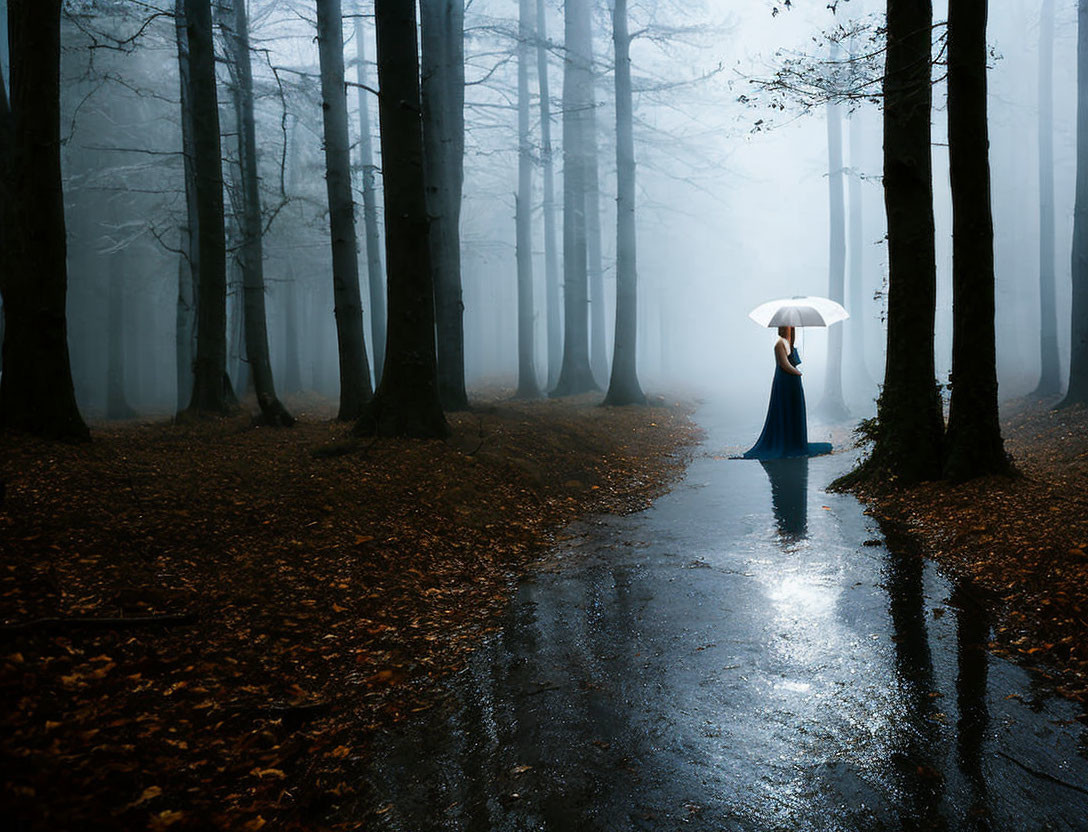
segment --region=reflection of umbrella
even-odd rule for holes
[[[799,296],[791,298],[775,300],[762,304],[749,313],[749,317],[761,326],[770,327],[786,326],[799,327],[819,326],[825,327],[849,318],[849,314],[841,304],[827,298],[811,296]]]

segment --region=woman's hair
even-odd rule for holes
[[[778,333],[780,337],[788,339],[791,347],[794,345],[795,331],[794,327],[790,326],[778,326]]]

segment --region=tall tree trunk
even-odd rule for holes
[[[194,162],[195,152],[193,141],[192,104],[190,98],[191,82],[187,28],[185,12],[186,0],[175,0],[175,23],[180,85],[180,114],[186,207],[186,224],[180,229],[179,240],[178,285],[175,344],[176,350],[177,391],[176,410],[182,411],[191,399],[193,383],[196,340],[196,304],[199,269],[198,216]]]
[[[943,417],[934,364],[934,332],[936,279],[931,144],[931,62],[932,0],[888,0],[886,65],[884,79],[884,187],[888,226],[889,279],[887,309],[887,344],[885,380],[879,400],[874,447],[867,463],[838,482],[840,486],[865,478],[892,478],[902,485],[941,477]]]
[[[240,253],[242,275],[245,351],[263,423],[270,426],[292,426],[295,420],[276,396],[268,344],[263,265],[263,234],[257,162],[253,89],[246,0],[231,0],[233,7],[233,30],[226,39],[231,53],[231,65],[234,75],[233,93],[237,118],[238,151],[242,203],[240,222],[242,237]]]
[[[848,286],[850,318],[848,328],[844,334],[850,346],[846,351],[850,362],[850,373],[855,391],[863,396],[866,404],[870,403],[875,386],[867,368],[866,359],[867,351],[865,333],[870,302],[865,289],[864,253],[865,249],[864,235],[865,197],[862,178],[863,154],[863,132],[860,113],[849,114],[850,173],[847,181],[849,254],[848,259]],[[856,45],[851,45],[851,57],[856,57]]]
[[[125,250],[121,249],[104,259],[107,287],[107,314],[106,318],[107,340],[107,392],[106,413],[107,419],[127,419],[136,415],[125,395],[125,360],[124,337],[126,325],[124,318],[124,301],[127,258]]]
[[[434,277],[439,383],[439,393],[445,410],[463,410],[469,408],[465,386],[463,311],[459,232],[463,182],[464,133],[464,69],[463,0],[421,0],[422,70],[422,102],[425,180],[430,229],[431,261]]]
[[[828,148],[829,216],[829,269],[828,294],[831,299],[841,304],[845,302],[846,241],[844,164],[841,107],[830,102],[826,107]],[[828,354],[824,395],[817,411],[826,419],[833,422],[845,421],[850,415],[843,399],[842,370],[844,326],[833,326],[828,329]],[[838,49],[833,47],[831,57],[833,61],[838,59]]]
[[[355,426],[355,434],[441,438],[450,434],[438,395],[433,276],[430,262],[429,225],[423,171],[423,146],[415,4],[394,0],[375,0],[379,89],[379,112],[384,181],[388,314],[388,332],[385,365],[376,394]]]
[[[956,480],[1009,471],[1009,461],[1003,446],[998,411],[995,327],[995,282],[988,136],[986,44],[988,0],[951,0],[948,19],[948,117],[950,176],[953,213],[953,337],[950,410],[946,440],[945,473]]]
[[[617,292],[613,359],[610,381],[604,404],[612,405],[645,404],[645,397],[638,380],[636,363],[637,345],[637,278],[635,204],[635,183],[636,171],[633,136],[633,102],[631,76],[630,43],[627,15],[627,0],[615,0],[613,11],[613,36],[615,52],[616,142],[617,174],[617,265],[616,270]]]
[[[518,382],[516,397],[524,399],[539,398],[541,394],[536,375],[533,299],[532,208],[532,150],[530,128],[530,101],[529,78],[531,51],[533,0],[519,0],[518,63],[518,132],[519,145],[518,190],[516,205],[516,250],[518,325]]]
[[[1038,123],[1040,212],[1039,219],[1040,359],[1040,382],[1032,395],[1040,397],[1055,396],[1061,392],[1060,365],[1058,352],[1055,273],[1055,219],[1053,121],[1053,54],[1055,21],[1054,0],[1042,0],[1040,19],[1039,64],[1039,119]]]
[[[205,413],[225,413],[229,408],[227,363],[226,317],[226,253],[221,152],[210,0],[186,0],[186,16],[190,79],[189,101],[191,106],[197,217],[197,234],[199,273],[197,292],[197,345],[194,363],[194,381],[189,406],[190,411]]]
[[[356,3],[355,36],[357,52],[356,79],[357,83],[360,130],[360,162],[364,210],[364,233],[366,248],[368,283],[375,384],[379,383],[384,362],[386,335],[386,306],[384,286],[385,278],[381,256],[381,241],[379,232],[375,176],[376,168],[373,158],[368,92],[364,88],[367,84],[365,45],[365,34],[361,15],[362,3]]]
[[[10,0],[7,4],[10,53],[10,101],[0,94],[0,264],[0,291],[4,307],[3,373],[0,377],[0,426],[52,437],[80,440],[89,440],[89,431],[80,414],[75,398],[67,341],[66,297],[67,293],[66,238],[60,154],[60,0]]]
[[[284,305],[284,388],[287,393],[299,392],[302,388],[299,325],[300,318],[299,306],[302,301],[297,275],[291,256],[287,254],[287,280],[284,287],[285,300]]]
[[[587,281],[589,296],[590,334],[590,365],[597,383],[602,385],[609,376],[606,340],[606,326],[600,195],[599,149],[598,142],[594,84],[595,78],[591,72],[589,77],[588,106],[586,113],[586,226],[587,248]]]
[[[1078,403],[1088,403],[1088,0],[1080,0],[1078,7],[1077,83],[1078,87],[1077,112],[1077,168],[1072,255],[1072,294],[1071,351],[1068,389],[1065,397],[1059,406],[1069,406]]]
[[[360,416],[372,393],[371,381],[364,341],[350,165],[350,150],[344,66],[341,0],[316,0],[326,164],[326,178],[332,247],[334,304],[339,353],[340,395],[339,420],[353,420]]]
[[[536,0],[537,16],[536,31],[537,49],[538,85],[540,100],[541,136],[541,152],[543,172],[543,207],[544,229],[546,329],[547,341],[547,389],[553,389],[558,381],[562,358],[563,332],[557,237],[556,231],[553,151],[551,137],[552,124],[547,40],[546,9],[544,0]]]
[[[587,114],[591,105],[591,18],[588,0],[567,0],[565,7],[565,45],[563,98],[564,208],[564,350],[559,380],[551,396],[571,395],[598,389],[589,364],[587,273]]]

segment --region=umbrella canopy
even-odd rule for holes
[[[774,300],[762,304],[749,313],[749,317],[761,326],[769,327],[788,326],[797,327],[828,326],[846,319],[850,316],[843,306],[832,300],[823,297],[809,296],[798,296],[793,298]]]

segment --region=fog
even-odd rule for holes
[[[795,0],[790,10],[768,0],[651,1],[630,3],[634,84],[639,302],[638,372],[647,393],[725,397],[750,403],[754,420],[761,417],[773,367],[773,333],[746,318],[751,308],[773,297],[828,294],[829,226],[827,108],[794,103],[777,110],[756,81],[772,77],[785,55],[827,55],[823,32],[860,18],[878,26],[883,5],[873,0],[841,0],[834,15],[823,0]],[[77,398],[84,414],[97,418],[132,415],[110,402],[110,373],[132,412],[148,417],[180,410],[175,352],[181,230],[186,222],[174,23],[156,4],[71,1],[62,25],[62,147],[69,260],[69,341]],[[338,379],[317,49],[312,4],[296,0],[250,0],[269,344],[278,388],[337,397]],[[466,368],[469,393],[514,388],[517,370],[517,295],[514,218],[518,160],[515,39],[518,4],[512,0],[470,0],[466,7],[466,152],[461,226]],[[998,371],[1002,398],[1025,395],[1036,386],[1039,370],[1038,2],[1005,0],[991,4],[990,126],[997,293]],[[887,275],[879,105],[861,101],[841,106],[847,179],[858,177],[860,188],[847,188],[847,212],[860,192],[862,304],[853,307],[848,277],[843,374],[846,400],[854,417],[870,416],[884,369],[883,291]],[[1068,367],[1071,241],[1075,166],[1076,12],[1074,0],[1058,0],[1054,69],[1054,121],[1058,337],[1062,367]],[[605,346],[611,354],[615,303],[616,169],[610,2],[594,8],[595,87]],[[938,277],[936,360],[939,380],[947,381],[951,351],[951,221],[943,82],[934,91],[933,145]],[[541,164],[533,168],[534,336],[539,383],[546,387],[548,368]],[[557,2],[547,0],[557,204],[562,210],[562,14]],[[228,261],[228,371],[240,395],[246,388],[238,267]],[[809,328],[798,337],[809,400],[816,405],[825,386],[828,332]],[[229,215],[235,192],[237,117],[227,94],[228,72],[221,66],[219,100]],[[357,86],[348,93],[361,280],[366,281]],[[375,84],[372,4],[344,2],[344,15],[361,14],[370,83]],[[355,79],[355,18],[344,26],[348,78]],[[375,152],[379,149],[377,100],[366,92]],[[538,79],[533,75],[532,132],[539,142]],[[373,333],[364,289],[365,336],[373,367]],[[228,247],[237,253],[239,233],[228,221]],[[0,37],[4,76],[9,79],[5,37]]]

